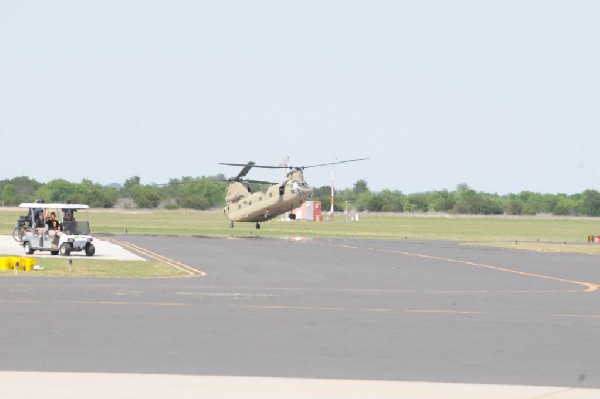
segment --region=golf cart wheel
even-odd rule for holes
[[[88,244],[87,246],[86,244],[85,250],[86,256],[93,256],[95,253],[95,246],[92,244]]]
[[[32,247],[30,242],[28,241],[27,240],[24,244],[24,250],[26,254],[31,255],[34,253],[34,249]]]
[[[22,242],[24,234],[24,229],[21,227],[17,226],[13,231],[13,236],[14,240],[18,242]]]
[[[60,255],[65,256],[69,256],[72,248],[70,244],[66,243],[64,243],[60,246],[59,251]]]

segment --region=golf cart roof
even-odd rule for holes
[[[54,203],[22,203],[18,206],[21,208],[45,208],[68,209],[89,209],[88,205],[80,204],[76,204]]]

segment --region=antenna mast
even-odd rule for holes
[[[331,194],[330,205],[331,203],[329,214],[329,221],[333,221],[334,217],[334,173],[335,165],[333,162],[331,165],[331,181],[330,185],[331,189]],[[336,162],[335,159],[334,162]]]
[[[284,181],[288,171],[285,169],[289,167],[290,158],[288,154],[286,157],[287,158],[282,158],[281,163],[280,161],[279,166],[284,168],[283,171],[283,175]]]

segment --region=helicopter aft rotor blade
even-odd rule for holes
[[[303,166],[299,168],[303,169],[308,168],[325,166],[338,164],[352,162],[366,160],[370,159],[368,158],[361,158],[359,159],[355,159],[339,161],[326,163],[315,165]]]

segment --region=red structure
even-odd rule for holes
[[[297,208],[293,211],[296,215],[296,220],[317,221],[322,221],[322,216],[321,201],[305,201],[301,206]]]

